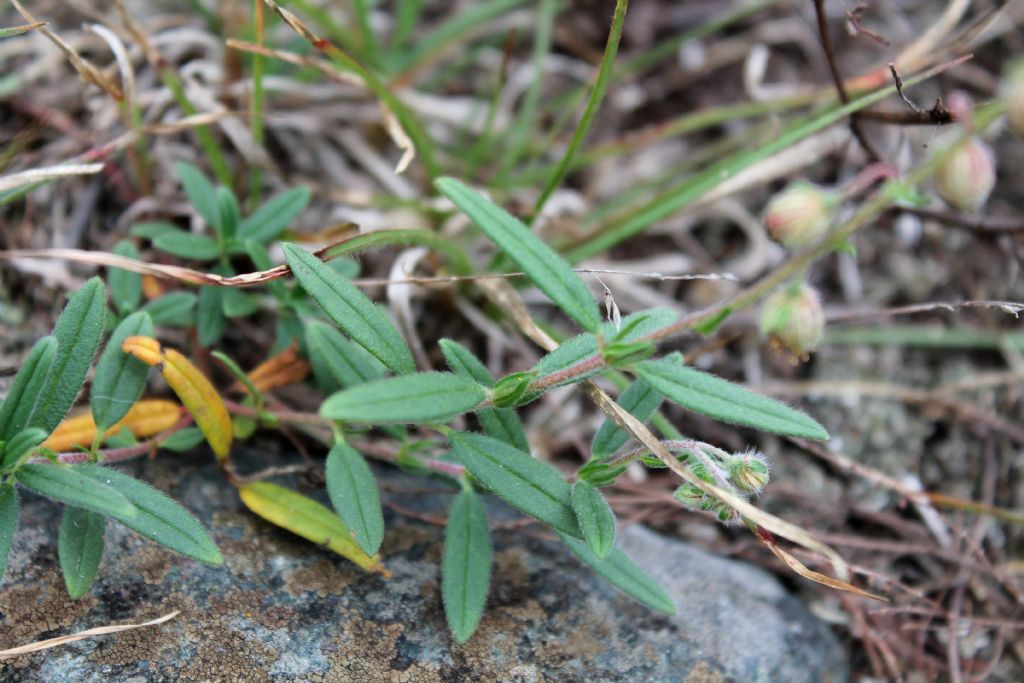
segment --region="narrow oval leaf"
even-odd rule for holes
[[[151,240],[153,246],[166,253],[185,259],[207,261],[217,259],[220,255],[220,248],[216,240],[208,236],[179,229],[172,231],[165,231]]]
[[[158,399],[147,399],[136,402],[119,421],[107,428],[103,435],[104,441],[126,429],[136,438],[144,438],[158,434],[174,426],[181,417],[181,407],[174,401]],[[97,428],[92,414],[86,413],[66,418],[46,440],[42,446],[55,451],[69,451],[77,447],[89,448],[95,439]]]
[[[228,318],[233,318],[246,317],[252,315],[260,309],[260,299],[249,293],[236,288],[227,288],[221,294],[221,304],[224,315]]]
[[[642,380],[636,380],[618,397],[617,404],[642,422],[646,422],[660,406],[665,398]],[[628,441],[629,435],[610,419],[606,419],[595,435],[592,442],[592,458],[603,459],[612,455]],[[667,362],[682,363],[682,354],[675,352],[663,358]]]
[[[58,538],[58,558],[69,596],[73,599],[78,599],[87,593],[93,582],[103,554],[106,520],[102,514],[68,505],[64,507]]]
[[[20,368],[0,409],[0,440],[7,441],[24,429],[35,402],[46,380],[58,346],[56,338],[52,336],[46,336],[36,342]]]
[[[194,418],[197,427],[202,431],[220,462],[229,454],[232,440],[232,429],[230,416],[220,396],[207,378],[179,352],[172,348],[162,347],[157,340],[147,337],[129,337],[122,345],[124,350],[147,364],[158,368],[165,380]]]
[[[197,298],[195,294],[190,292],[171,292],[146,303],[141,310],[149,314],[154,324],[160,326],[168,326],[185,327],[194,324],[194,311],[196,307]]]
[[[205,175],[196,167],[185,162],[179,162],[176,166],[177,171],[185,192],[191,204],[211,227],[218,228],[219,214],[215,187]]]
[[[14,465],[33,449],[43,443],[47,436],[46,432],[39,428],[28,428],[16,434],[8,441],[3,444],[2,469],[6,470]]]
[[[576,517],[584,538],[592,551],[598,558],[605,558],[614,547],[616,535],[616,522],[614,514],[605,499],[596,488],[585,481],[576,481],[572,487],[571,498]]]
[[[263,204],[255,211],[241,222],[238,235],[242,239],[264,244],[278,237],[281,233],[307,206],[311,196],[310,188],[299,187],[279,193]]]
[[[718,377],[666,360],[640,362],[634,367],[636,374],[662,395],[688,409],[724,422],[743,425],[770,432],[818,440],[827,440],[829,436],[827,431],[813,418],[782,403],[755,393]]]
[[[77,472],[93,481],[104,484],[122,495],[134,506],[135,514],[126,516],[115,512],[109,515],[134,531],[164,547],[185,556],[207,564],[218,565],[223,563],[222,556],[204,527],[188,510],[161,491],[141,481],[112,468],[91,464],[74,466]]]
[[[187,452],[194,448],[204,441],[205,437],[199,429],[194,427],[189,427],[176,432],[159,442],[159,447],[165,449],[175,452]]]
[[[46,464],[29,464],[20,467],[15,474],[17,481],[32,491],[68,504],[117,518],[130,518],[138,512],[126,497],[106,484],[88,477],[69,466]]]
[[[257,391],[264,392],[302,381],[309,373],[311,365],[299,355],[298,345],[293,343],[275,355],[260,364],[248,373],[248,380]]]
[[[97,364],[90,395],[92,416],[98,429],[105,430],[122,418],[142,394],[148,377],[149,367],[144,363],[124,352],[121,347],[125,339],[131,336],[154,336],[154,325],[148,314],[140,311],[129,315],[115,328]]]
[[[19,508],[17,491],[13,485],[9,484],[0,485],[0,581],[2,581],[5,572],[10,550],[17,525]]]
[[[532,369],[538,373],[537,379],[540,379],[571,368],[599,354],[600,350],[597,336],[590,333],[585,333],[569,339],[542,358]],[[606,368],[599,364],[589,370],[565,380],[551,385],[552,388],[558,386],[578,382],[601,372]]]
[[[349,529],[360,548],[370,556],[379,550],[384,534],[384,523],[377,482],[369,466],[361,454],[345,443],[338,443],[328,453],[325,468],[327,489],[332,504],[342,521]]]
[[[477,411],[477,416],[485,432],[489,435],[526,452],[530,450],[524,427],[515,410],[507,409],[484,408]],[[484,365],[467,349],[459,343],[449,339],[442,339],[439,343],[449,366],[454,373],[469,377],[483,386],[490,387],[494,385],[494,379]]]
[[[352,533],[332,511],[318,502],[301,494],[270,482],[258,481],[240,487],[239,494],[243,503],[250,511],[277,526],[309,540],[317,545],[326,547],[356,564],[365,570],[390,575],[381,563],[378,555],[371,556],[365,553],[352,538]]]
[[[442,569],[442,597],[448,624],[458,643],[464,643],[472,636],[482,616],[488,594],[493,552],[485,508],[479,497],[474,492],[466,490],[456,496],[450,512],[446,528]]]
[[[118,311],[123,314],[136,309],[141,302],[142,290],[142,283],[141,276],[137,273],[119,268],[110,267],[108,271],[108,283],[110,287],[111,297]],[[139,252],[131,241],[121,240],[114,246],[113,253],[135,260],[139,260]]]
[[[237,200],[230,189],[223,187],[218,187],[216,191],[219,221],[217,225],[217,232],[221,239],[227,242],[231,242],[236,234],[240,220],[240,212]]]
[[[517,508],[560,532],[576,537],[582,537],[572,505],[570,486],[553,466],[535,459],[528,454],[496,439],[479,434],[455,432],[449,436],[456,458],[487,488]]]
[[[471,379],[449,373],[429,372],[382,379],[352,387],[336,393],[327,398],[321,406],[320,415],[333,419],[377,424],[386,423],[412,423],[445,421],[457,415],[471,410],[485,400],[487,391]]]
[[[356,342],[397,374],[407,374],[415,371],[415,364],[409,349],[398,331],[382,311],[349,281],[313,255],[292,244],[282,244],[283,249],[289,266],[301,286],[319,305],[330,319]]]
[[[90,366],[99,346],[106,320],[107,312],[103,282],[97,277],[93,277],[73,295],[55,325],[54,332],[58,345],[58,351],[52,363],[45,382],[41,388],[28,421],[28,426],[40,427],[49,433],[57,426],[73,404],[84,382]]]
[[[556,305],[585,329],[595,333],[600,327],[602,319],[596,303],[587,287],[566,261],[526,227],[522,222],[482,195],[453,178],[444,177],[435,180],[435,187],[448,198],[464,213],[500,248],[505,252]]]
[[[312,320],[306,325],[306,336],[310,356],[314,364],[322,364],[323,369],[338,386],[345,387],[354,386],[378,379],[384,375],[386,369],[380,362],[361,347],[351,342],[335,328],[320,321]]]
[[[209,347],[220,340],[227,328],[228,320],[223,311],[223,293],[220,287],[204,286],[199,291],[195,324],[197,328],[199,341],[203,347]]]
[[[670,615],[676,614],[676,607],[673,600],[664,590],[621,550],[615,548],[603,559],[597,557],[586,542],[561,534],[561,539],[578,558],[610,583],[643,604]]]

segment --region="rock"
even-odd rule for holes
[[[0,649],[109,624],[143,622],[179,609],[182,614],[162,625],[88,639],[0,662],[0,679],[7,681],[211,680],[280,681],[577,681],[616,680],[710,682],[729,681],[846,681],[846,658],[834,635],[766,572],[663,537],[635,525],[621,533],[623,547],[670,590],[680,609],[675,618],[657,614],[620,594],[536,528],[494,532],[496,562],[487,612],[475,636],[466,645],[456,645],[448,633],[439,596],[439,569],[443,529],[388,511],[388,530],[382,554],[393,578],[364,574],[352,564],[249,515],[206,457],[162,454],[156,460],[129,464],[125,469],[175,496],[208,524],[227,561],[222,568],[208,567],[166,552],[116,524],[108,524],[106,552],[97,582],[83,600],[68,600],[60,577],[55,544],[60,506],[22,491],[22,518],[4,583],[0,588]],[[384,498],[425,516],[443,516],[450,499],[440,483],[381,469]],[[494,519],[513,519],[518,513],[493,500]],[[271,462],[245,453],[239,464],[254,469]]]

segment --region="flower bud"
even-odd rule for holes
[[[798,358],[802,359],[819,346],[824,336],[825,320],[819,295],[813,288],[803,282],[793,282],[767,298],[763,306],[760,324],[760,332],[771,339],[773,343]]]
[[[816,185],[805,182],[794,182],[781,192],[773,197],[766,207],[763,218],[764,224],[770,236],[788,248],[798,248],[813,242],[825,235],[831,224],[837,201],[833,194]]]
[[[957,209],[967,212],[975,212],[984,206],[995,185],[996,179],[995,157],[989,147],[977,137],[972,137],[959,143],[946,155],[938,169],[936,176],[936,185],[939,193],[945,201]]]
[[[1018,58],[1009,64],[1004,73],[1004,77],[1000,87],[1000,94],[1007,109],[1008,121],[1017,134],[1024,136],[1024,58]]]
[[[768,482],[770,478],[767,460],[763,455],[755,451],[736,454],[729,464],[729,481],[739,490],[746,493],[759,493]]]
[[[696,486],[692,484],[686,483],[677,488],[673,495],[682,505],[690,509],[701,509],[705,499],[705,494]]]

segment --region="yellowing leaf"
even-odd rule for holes
[[[298,355],[298,346],[294,343],[281,352],[262,363],[248,373],[248,377],[258,391],[264,392],[301,381],[307,376],[310,370],[310,364]],[[231,388],[243,392],[244,388],[239,381]]]
[[[132,406],[122,419],[109,428],[104,434],[105,438],[113,435],[127,427],[136,438],[144,438],[158,434],[174,426],[181,416],[181,407],[174,401],[155,399],[140,400]],[[57,451],[67,451],[79,446],[87,448],[91,446],[96,434],[96,426],[91,411],[64,419],[41,446]]]
[[[121,346],[123,350],[158,370],[192,415],[197,426],[203,433],[219,461],[223,460],[230,451],[232,439],[232,428],[230,416],[221,398],[209,380],[191,362],[175,349],[162,347],[158,341],[150,337],[134,336],[126,339]]]
[[[353,562],[365,570],[380,573],[389,578],[390,573],[380,562],[379,553],[369,557],[357,544],[352,533],[330,509],[316,501],[292,490],[269,482],[259,481],[240,486],[239,493],[243,504],[251,511],[266,520],[278,526],[315,543],[326,547]]]

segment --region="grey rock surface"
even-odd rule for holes
[[[676,617],[663,616],[631,601],[588,570],[558,544],[532,532],[495,531],[495,565],[487,611],[475,636],[466,645],[455,645],[446,628],[438,586],[443,529],[388,511],[388,533],[381,553],[393,578],[365,574],[348,562],[249,515],[207,457],[162,455],[155,460],[130,464],[125,469],[173,495],[196,513],[210,528],[227,561],[223,567],[207,567],[167,552],[115,524],[108,525],[106,551],[98,580],[87,597],[75,602],[66,597],[57,562],[55,537],[61,514],[57,504],[23,493],[21,520],[5,582],[0,588],[0,647],[4,648],[112,623],[138,623],[180,609],[179,617],[158,626],[80,641],[47,651],[0,661],[0,681],[85,681],[243,680],[248,681],[680,681],[691,683],[734,681],[824,682],[848,680],[845,654],[831,632],[768,573],[632,526],[621,534],[623,548],[665,585],[680,607]],[[443,517],[451,497],[439,483],[381,470],[384,497],[425,516]],[[493,500],[494,520],[515,518],[516,512]]]

